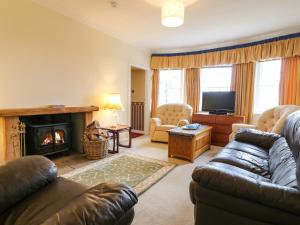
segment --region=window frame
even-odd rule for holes
[[[230,91],[231,88],[232,76],[233,65],[231,64],[228,65],[217,65],[213,66],[205,67],[200,68],[200,95],[199,108],[201,112],[202,108],[202,100],[203,92],[207,92],[205,91],[203,91],[203,86],[202,82],[203,83],[201,79],[203,76],[202,69],[206,69],[221,68],[231,68],[230,76],[230,80],[228,90],[225,91]],[[217,92],[222,91],[224,90],[215,90],[216,93]],[[214,92],[214,91],[210,91],[213,92]]]
[[[262,60],[256,62],[255,77],[254,84],[253,103],[253,114],[256,115],[262,114],[263,112],[267,110],[271,107],[274,107],[279,105],[279,98],[280,98],[279,94],[280,82],[280,77],[282,62],[281,58],[276,58],[272,59],[268,59]],[[262,95],[262,87],[271,87],[274,85],[261,85],[260,82],[262,79],[261,71],[262,65],[261,63],[270,62],[272,61],[280,61],[280,65],[278,73],[277,81],[277,92],[278,96],[277,103],[276,105],[268,106],[265,108],[257,108],[256,103],[257,103],[257,99],[261,97]]]
[[[184,69],[162,69],[160,70],[159,81],[158,99],[158,106],[160,106],[166,104],[170,104],[175,103],[173,104],[180,103],[185,103],[185,73]],[[160,102],[161,96],[160,98],[161,90],[161,75],[163,71],[181,71],[180,76],[180,87],[178,88],[168,88],[168,90],[180,90],[180,93],[181,97],[180,101],[176,102],[167,102],[169,101],[162,103]]]

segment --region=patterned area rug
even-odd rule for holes
[[[116,183],[120,183],[128,185],[134,188],[137,194],[140,195],[158,181],[170,172],[176,165],[167,162],[149,158],[133,154],[121,153],[99,161],[89,165],[82,168],[77,169],[69,173],[62,175],[64,177],[91,187],[103,182]]]

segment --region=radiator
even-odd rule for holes
[[[144,102],[131,102],[131,126],[133,130],[142,131],[144,131]]]

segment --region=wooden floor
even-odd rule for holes
[[[84,154],[73,152],[67,155],[58,154],[58,155],[50,157],[51,160],[57,165],[58,169],[58,174],[61,175],[69,172],[75,169],[83,167],[92,163],[96,162],[98,160],[90,160],[86,159]]]

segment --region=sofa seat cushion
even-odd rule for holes
[[[272,182],[276,184],[291,187],[297,188],[296,171],[296,163],[292,153],[285,139],[285,138],[282,137],[276,141],[272,147],[269,152],[270,156],[269,167],[270,167],[271,177]]]
[[[260,147],[250,144],[244,143],[237,141],[231,141],[226,147],[226,148],[231,149],[237,150],[243,152],[248,153],[252,155],[256,156],[263,159],[269,159],[269,155],[268,151]]]
[[[176,128],[176,126],[174,125],[160,125],[156,127],[156,131],[165,131],[166,132],[171,129]]]
[[[267,178],[270,178],[268,159],[259,157],[251,153],[225,147],[216,157],[211,160],[211,161],[215,162],[219,162],[235,166],[248,171]]]
[[[42,189],[26,198],[18,204],[13,207],[5,212],[0,218],[0,224],[5,225],[23,225],[25,220],[27,225],[41,224],[47,219],[66,206],[75,198],[85,192],[89,188],[80,184],[64,178],[60,177]]]

